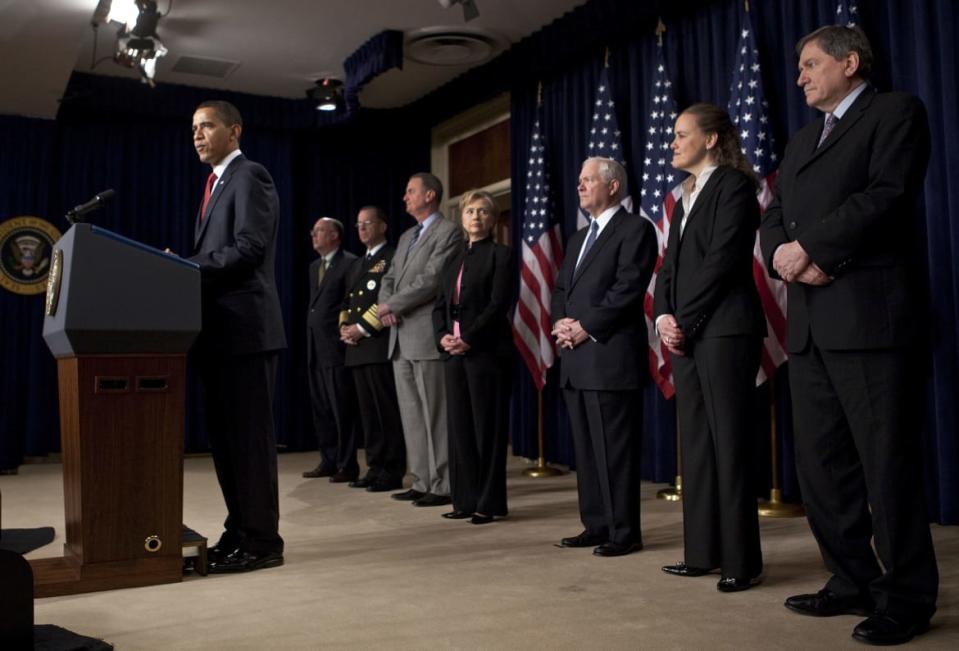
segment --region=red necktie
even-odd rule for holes
[[[199,217],[200,222],[202,223],[211,195],[215,183],[217,179],[215,173],[211,172],[207,180]]]

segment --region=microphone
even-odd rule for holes
[[[90,200],[73,208],[66,213],[66,219],[71,225],[83,220],[78,219],[88,213],[102,207],[105,203],[113,198],[116,194],[115,190],[111,189],[106,189],[95,196]]]

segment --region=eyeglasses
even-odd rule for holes
[[[369,228],[373,226],[377,222],[368,220],[366,221],[358,221],[355,225],[357,229],[362,228]]]

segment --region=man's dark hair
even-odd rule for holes
[[[866,35],[861,28],[857,26],[849,27],[841,25],[828,25],[823,26],[801,38],[797,44],[796,49],[797,55],[801,55],[802,49],[811,42],[815,42],[821,50],[838,61],[844,59],[849,52],[856,52],[859,57],[859,66],[856,74],[863,79],[868,79],[871,73],[874,58],[870,43]]]
[[[232,103],[221,100],[210,100],[202,103],[198,106],[196,110],[207,108],[212,109],[227,127],[237,125],[242,127],[242,117],[238,109]]]
[[[379,207],[374,205],[368,205],[362,207],[359,212],[369,212],[379,221],[385,224],[389,223],[388,222],[388,217],[385,211]]]
[[[420,179],[425,189],[434,191],[435,196],[435,200],[438,206],[442,200],[443,192],[443,187],[441,181],[435,176],[430,173],[423,172],[414,174],[410,177]]]

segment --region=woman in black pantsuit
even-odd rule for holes
[[[449,520],[470,518],[471,524],[486,524],[507,514],[506,485],[506,463],[511,370],[512,340],[509,318],[511,249],[494,241],[492,235],[498,214],[493,197],[484,191],[471,191],[464,194],[460,204],[463,228],[468,240],[464,250],[454,258],[442,273],[440,290],[433,312],[435,339],[444,359],[448,422],[450,477],[453,511],[442,515]]]
[[[683,196],[672,216],[666,253],[657,281],[655,297],[656,328],[672,355],[683,463],[684,563],[662,567],[669,574],[697,577],[721,567],[720,592],[746,590],[759,582],[762,563],[751,457],[755,436],[753,405],[765,320],[753,277],[753,251],[760,213],[756,195],[756,179],[741,150],[737,132],[726,111],[712,104],[694,104],[677,118],[674,133],[672,166],[691,173],[683,185]]]

